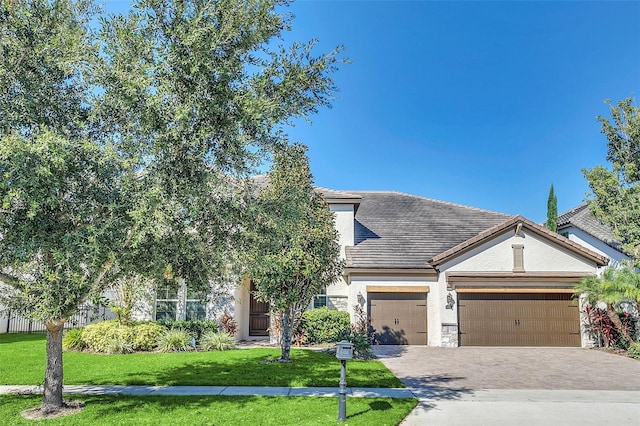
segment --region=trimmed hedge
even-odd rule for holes
[[[349,313],[343,311],[331,310],[326,307],[311,309],[304,312],[299,325],[300,332],[304,334],[307,343],[328,343],[338,341],[340,336],[349,331],[350,327],[350,322]]]
[[[158,340],[163,334],[166,329],[162,326],[153,322],[142,322],[134,323],[129,326],[120,325],[117,320],[110,320],[88,325],[82,330],[82,340],[86,346],[90,351],[105,353],[126,353],[134,351],[150,351],[155,347]]]

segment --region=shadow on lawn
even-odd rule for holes
[[[122,384],[134,385],[147,384],[206,386],[257,386],[298,387],[302,386],[319,387],[337,387],[339,383],[340,363],[334,356],[306,350],[296,350],[292,352],[292,363],[276,363],[264,362],[278,357],[280,351],[254,349],[235,352],[217,353],[218,352],[202,353],[197,359],[187,360],[177,365],[154,368],[148,367],[143,371],[132,372],[122,376]],[[373,365],[353,361],[347,365],[349,386],[388,387],[398,386],[399,382],[382,366],[378,369]]]

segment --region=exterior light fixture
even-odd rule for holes
[[[453,305],[454,307],[455,302],[451,293],[450,291],[447,295],[447,302],[445,306],[446,309],[450,309],[453,310]]]

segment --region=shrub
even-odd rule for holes
[[[83,339],[86,344],[88,349],[92,351],[104,353],[112,353],[113,348],[118,345],[121,340],[133,342],[133,335],[132,328],[127,326],[122,326],[115,320],[110,320],[88,325],[83,329]],[[112,343],[115,339],[119,343]]]
[[[166,330],[165,327],[154,322],[142,322],[133,325],[134,332],[133,335],[133,349],[139,351],[152,351],[157,342]]]
[[[108,341],[107,343],[105,352],[109,354],[125,354],[134,352],[134,345],[129,336],[120,335],[122,336],[115,336]]]
[[[233,336],[223,331],[214,332],[208,331],[203,334],[201,339],[200,346],[205,350],[227,350],[235,348],[235,340]]]
[[[354,306],[354,312],[355,324],[350,325],[349,329],[345,331],[339,336],[339,340],[346,340],[352,343],[354,350],[354,354],[357,358],[366,359],[373,357],[371,350],[371,345],[375,332],[369,324],[369,318],[365,310],[359,303]]]
[[[165,330],[165,328],[153,322],[140,322],[129,325],[120,325],[117,320],[109,320],[87,325],[82,332],[82,338],[88,349],[95,352],[108,353],[128,353],[136,351],[148,351],[152,350],[157,341]]]
[[[333,310],[323,307],[324,308],[311,309],[304,312],[296,334],[304,335],[307,343],[321,343],[334,342],[339,340],[339,336],[343,333],[349,330],[350,325],[349,312]]]
[[[206,331],[218,331],[218,324],[214,321],[185,320],[158,320],[157,323],[166,327],[166,329],[178,329],[186,331],[198,341],[200,340],[202,334]]]
[[[63,337],[63,349],[68,350],[76,350],[81,351],[86,348],[86,344],[83,339],[82,333],[82,329],[71,329],[66,332]]]
[[[159,339],[157,343],[157,349],[161,352],[176,352],[189,351],[192,349],[191,340],[191,335],[186,330],[176,329],[171,329],[166,331]]]
[[[225,312],[220,318],[219,322],[221,331],[222,331],[232,336],[236,335],[238,324],[229,313]]]
[[[600,347],[604,343],[604,347],[614,347],[626,349],[629,343],[623,338],[621,333],[615,326],[604,309],[587,305],[585,311],[587,315],[587,327]],[[624,328],[628,334],[633,335],[636,333],[635,326],[632,316],[626,311],[617,313]]]
[[[628,349],[627,352],[630,357],[640,360],[640,343],[636,342],[630,344]]]

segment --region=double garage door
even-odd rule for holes
[[[581,346],[578,302],[566,293],[519,294],[469,293],[458,293],[459,331],[459,346]]]

